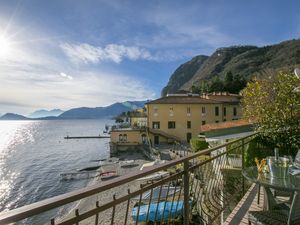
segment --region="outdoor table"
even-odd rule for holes
[[[245,178],[250,181],[258,184],[264,188],[264,210],[268,210],[270,209],[277,204],[275,198],[270,189],[280,190],[283,191],[287,192],[291,192],[291,195],[296,192],[300,193],[300,174],[298,175],[292,175],[288,173],[286,175],[284,178],[280,178],[276,177],[270,175],[270,173],[258,173],[257,167],[250,167],[243,169],[242,173]]]

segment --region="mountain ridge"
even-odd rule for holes
[[[216,78],[224,79],[225,75],[229,72],[235,75],[239,75],[247,80],[254,76],[261,76],[266,70],[276,70],[274,71],[282,70],[292,72],[296,65],[300,65],[300,39],[294,39],[281,42],[277,44],[270,45],[259,47],[250,45],[234,46],[219,48],[210,56],[204,61],[193,65],[193,70],[189,70],[189,64],[191,60],[178,67],[170,77],[168,84],[162,89],[162,96],[164,96],[168,93],[175,93],[180,90],[191,91],[193,86],[200,86],[202,82],[208,81],[209,82]],[[180,76],[179,72],[186,75],[187,81],[183,83],[184,79],[176,79]],[[185,68],[185,70],[178,70],[181,68]],[[199,68],[194,72],[194,71],[197,66]]]
[[[41,110],[37,110],[28,115],[29,118],[39,118],[53,116],[58,116],[64,112],[63,110],[59,109],[54,109],[50,110],[40,109]]]
[[[92,108],[88,107],[84,107],[74,108],[66,111],[60,115],[58,116],[50,116],[46,117],[34,118],[25,117],[25,116],[13,113],[7,113],[0,117],[0,120],[53,120],[58,119],[56,120],[73,119],[93,119],[112,118],[118,115],[124,111],[130,111],[134,110],[138,108],[144,107],[144,105],[147,101],[145,100],[143,101],[131,101],[119,102],[103,107],[96,107]]]

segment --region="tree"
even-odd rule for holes
[[[210,85],[210,90],[209,90],[210,92],[219,91],[223,91],[224,89],[224,84],[222,80],[218,77],[214,77]]]
[[[290,154],[295,155],[297,150],[300,149],[300,92],[296,90],[300,85],[300,80],[292,74],[282,73],[282,72],[274,76],[270,76],[266,79],[262,80],[254,79],[248,83],[246,88],[242,92],[243,98],[242,103],[243,107],[244,117],[253,121],[256,125],[256,129],[265,140],[268,140],[271,145],[278,146],[281,154]]]
[[[234,83],[234,79],[233,75],[231,71],[230,71],[226,73],[224,83],[224,90],[229,92],[232,93],[233,93],[233,91],[235,87]]]

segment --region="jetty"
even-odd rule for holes
[[[110,136],[103,136],[100,135],[96,136],[65,136],[64,139],[86,139],[101,138],[110,138]]]

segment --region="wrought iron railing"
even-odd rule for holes
[[[71,213],[62,217],[49,218],[49,223],[54,225],[81,224],[139,224],[143,222],[147,224],[155,223],[166,224],[220,224],[229,212],[244,194],[245,186],[241,171],[244,164],[244,154],[250,141],[254,138],[255,134],[222,145],[193,154],[189,154],[183,157],[141,171],[137,171],[108,181],[103,181],[98,184],[48,199],[9,211],[0,214],[0,224],[6,224],[21,221],[56,208],[62,208],[71,203],[78,203]],[[233,157],[235,161],[230,160]]]

